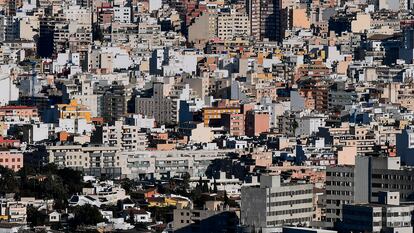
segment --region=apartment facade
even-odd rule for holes
[[[122,152],[127,158],[127,165],[130,172],[130,177],[133,178],[155,178],[179,176],[183,175],[187,173],[194,177],[203,176],[208,167],[212,162],[213,160],[225,158],[226,155],[235,150],[172,150],[168,151],[148,151]]]
[[[413,232],[412,225],[412,212],[414,208],[413,204],[404,204],[400,203],[398,192],[380,192],[381,200],[377,203],[343,205],[343,219],[338,228],[343,232],[372,232],[376,233],[383,232]]]
[[[0,152],[0,166],[2,166],[11,169],[11,170],[16,171],[20,170],[23,166],[23,153],[17,150],[3,150],[1,151]]]
[[[223,40],[230,40],[237,36],[242,37],[246,37],[250,36],[250,23],[249,16],[246,14],[232,9],[230,12],[222,12],[217,15],[217,37]]]
[[[173,214],[173,232],[189,233],[192,232],[235,232],[238,221],[236,213],[232,211],[224,210],[207,210],[185,209],[174,209]]]
[[[108,124],[103,126],[98,129],[98,131],[101,131],[102,139],[101,143],[105,145],[113,146],[122,148],[123,150],[130,151],[145,150],[147,143],[146,133],[140,133],[140,127],[136,126],[124,125],[122,121],[115,121],[113,125]]]
[[[62,168],[67,167],[77,170],[82,171],[86,174],[96,176],[105,175],[111,177],[119,177],[127,175],[128,171],[126,168],[126,159],[120,152],[120,148],[111,146],[99,145],[90,145],[86,146],[78,145],[56,145],[52,146],[47,146],[46,149],[48,153],[48,162],[53,163]]]
[[[313,184],[298,184],[290,183],[286,184],[282,183],[280,176],[266,176],[262,175],[260,178],[260,187],[243,187],[241,197],[241,223],[246,226],[249,227],[252,232],[274,232],[281,231],[282,225],[288,225],[309,224],[312,219],[313,213]]]
[[[153,92],[151,97],[137,97],[135,102],[136,106],[136,110],[135,113],[150,117],[154,117],[156,122],[159,124],[176,124],[179,119],[179,106],[180,98],[174,98],[168,95],[170,93],[165,93],[164,87],[164,83],[153,83]]]
[[[260,40],[267,39],[271,41],[281,41],[284,33],[282,29],[282,19],[281,8],[282,0],[249,0],[247,6],[249,18],[251,25],[251,34],[256,40]]]
[[[399,192],[399,197],[402,202],[413,201],[414,186],[411,181],[414,181],[414,172],[410,169],[401,166],[399,157],[381,157],[359,156],[356,157],[355,166],[345,166],[327,167],[326,176],[326,222],[331,226],[342,218],[342,206],[345,204],[358,204],[363,203],[378,202],[380,193],[384,191]]]

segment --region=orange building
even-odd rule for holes
[[[59,117],[63,119],[86,119],[87,122],[90,123],[92,118],[91,117],[91,112],[88,108],[87,106],[79,104],[78,103],[76,99],[72,99],[69,104],[60,104],[58,105]]]
[[[222,107],[210,107],[202,109],[202,113],[203,121],[205,126],[209,126],[210,125],[212,120],[216,120],[220,121],[222,116],[222,114],[239,114],[240,112],[240,107],[226,106]]]

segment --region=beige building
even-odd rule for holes
[[[196,19],[189,27],[188,31],[189,37],[189,41],[198,44],[205,44],[209,40],[214,38],[218,38],[222,40],[230,40],[236,37],[245,37],[250,36],[250,23],[249,16],[245,13],[239,12],[232,8],[230,12],[208,13],[204,13]]]
[[[77,170],[83,171],[85,174],[97,176],[105,175],[111,177],[120,177],[127,174],[126,157],[121,155],[119,147],[99,145],[91,145],[87,146],[77,145],[56,145],[46,147],[48,154],[48,162],[53,163],[62,168],[67,167]]]
[[[201,14],[198,18],[195,18],[193,23],[188,27],[188,41],[193,43],[196,44],[203,45],[209,41],[207,40],[209,40],[216,37],[217,23],[217,16],[214,14],[205,12]]]
[[[184,124],[179,130],[186,136],[188,136],[190,141],[194,143],[206,143],[211,142],[214,138],[214,134],[210,127],[205,127],[203,122],[198,123],[194,123],[190,122],[191,123]]]
[[[29,41],[33,40],[34,36],[38,34],[38,29],[39,31],[40,24],[39,20],[37,16],[26,16],[19,21],[19,31],[20,39],[25,40],[29,40]]]
[[[371,27],[371,18],[370,14],[360,13],[358,13],[356,17],[356,19],[351,22],[351,27],[352,33],[362,33],[366,30],[369,30]]]
[[[355,146],[344,146],[337,151],[337,164],[340,165],[355,165],[355,158],[357,155],[357,147]]]
[[[250,21],[248,15],[244,13],[240,13],[233,10],[228,13],[222,13],[218,14],[217,19],[217,37],[223,40],[228,40],[232,39],[237,36],[244,37],[250,36]]]

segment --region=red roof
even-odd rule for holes
[[[2,106],[1,108],[0,106],[0,110],[4,110],[15,109],[36,109],[36,107],[28,106]]]
[[[0,143],[6,143],[21,142],[19,140],[11,139],[4,139],[4,137],[2,136],[0,136]]]

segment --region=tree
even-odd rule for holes
[[[61,178],[63,183],[69,194],[79,193],[83,190],[82,189],[84,186],[82,174],[80,171],[77,171],[70,168],[64,168],[56,171],[56,174]]]
[[[176,208],[173,206],[169,206],[165,207],[150,207],[149,206],[148,211],[152,213],[153,219],[156,221],[169,222],[173,221],[173,210]]]
[[[202,192],[205,193],[209,192],[208,183],[206,182],[202,182],[204,183],[202,187]]]
[[[127,194],[131,194],[129,193],[135,188],[135,184],[134,181],[127,178],[121,181],[121,187],[125,190]]]
[[[18,192],[19,190],[19,188],[17,184],[17,180],[15,179],[15,175],[14,171],[5,167],[1,166],[0,167],[0,193],[7,193]]]
[[[71,226],[73,230],[80,226],[85,225],[95,225],[100,222],[104,222],[104,219],[98,208],[94,206],[87,204],[82,206],[78,206],[73,209],[74,217],[70,222],[70,226]]]
[[[33,227],[36,226],[46,225],[44,224],[47,222],[48,216],[47,214],[41,211],[39,211],[35,208],[31,206],[28,206],[27,209],[27,222],[31,224],[29,225]]]
[[[296,135],[296,130],[299,126],[297,121],[296,120],[295,118],[291,126],[293,131],[293,135]]]
[[[214,179],[213,188],[213,192],[216,193],[218,192],[217,183],[215,177]]]

